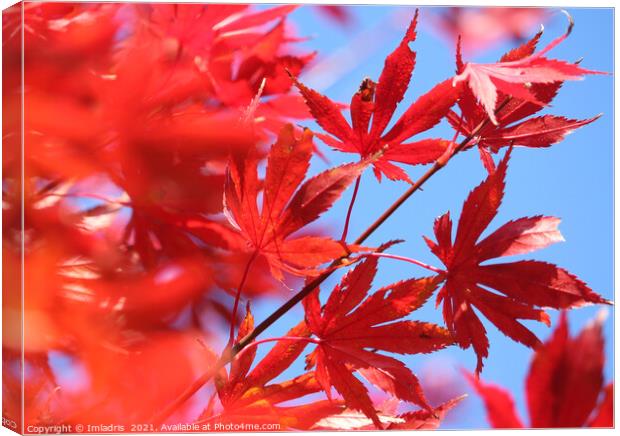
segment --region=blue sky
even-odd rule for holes
[[[511,160],[505,198],[498,215],[489,228],[491,232],[509,219],[540,214],[557,216],[562,219],[561,229],[566,241],[525,257],[558,264],[577,275],[606,298],[613,299],[613,76],[589,76],[584,81],[566,83],[551,107],[543,112],[575,118],[587,118],[603,112],[602,118],[570,135],[561,143],[547,149],[516,149]],[[341,28],[317,14],[316,8],[304,6],[290,16],[300,35],[313,37],[301,45],[306,49],[317,50],[321,60],[336,52],[335,59],[346,66],[346,73],[335,77],[301,77],[309,84],[318,87],[335,101],[348,102],[365,76],[377,80],[385,57],[398,43],[413,12],[412,7],[388,7],[368,6],[350,7],[355,19],[351,27]],[[426,248],[421,236],[431,234],[433,219],[449,209],[456,218],[469,191],[484,179],[485,173],[474,150],[458,156],[395,214],[367,243],[372,246],[394,238],[405,238],[406,242],[392,249],[393,253],[412,257],[436,265],[441,264]],[[568,9],[576,24],[570,38],[550,53],[549,57],[570,60],[584,58],[582,65],[591,69],[613,72],[613,9]],[[422,8],[417,41],[412,46],[417,52],[417,66],[408,92],[397,115],[419,96],[454,73],[454,49],[428,27],[430,8]],[[513,393],[521,416],[525,417],[524,379],[532,354],[530,350],[511,341],[487,323],[491,347],[482,378],[503,385]],[[405,184],[386,181],[379,184],[369,172],[364,176],[349,233],[354,238],[407,188]],[[458,368],[475,369],[474,351],[452,348],[427,356],[411,356],[403,360],[415,370],[426,374],[429,368],[443,368],[435,373],[434,380],[445,379],[447,373],[458,377]],[[460,412],[444,424],[442,428],[466,428],[487,427],[479,399],[471,394]],[[412,265],[382,259],[375,287],[407,278],[426,275],[426,271]],[[351,191],[321,221],[339,237]],[[566,18],[556,10],[546,24],[542,44],[565,32]],[[605,327],[607,354],[606,379],[610,380],[613,373],[613,310],[608,307],[609,315]],[[596,315],[601,307],[587,307],[570,312],[571,331],[575,332]],[[279,336],[304,314],[297,308],[272,327],[265,336]],[[430,303],[414,314],[416,319],[442,323],[440,312]],[[514,44],[503,44],[469,61],[494,61]],[[340,49],[352,40],[360,41],[354,53],[363,53],[364,63],[354,62]],[[255,306],[255,317],[259,321],[268,315],[278,302],[272,300]],[[336,153],[321,145],[333,164],[351,161],[355,156]],[[542,325],[528,324],[543,340],[547,338],[551,330]],[[452,137],[452,132],[444,124],[434,130],[433,136]],[[425,170],[421,167],[406,167],[413,180]],[[317,159],[313,164],[314,172],[325,169],[326,164]],[[293,375],[302,369],[299,362],[286,374]],[[335,275],[323,289],[328,291],[340,275]],[[456,386],[456,392],[468,391],[467,386]],[[557,319],[557,312],[550,311],[553,324]],[[316,124],[303,121],[302,125],[317,128]],[[260,354],[269,349],[265,345]],[[396,20],[386,17],[397,15]]]

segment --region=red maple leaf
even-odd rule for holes
[[[446,116],[453,128],[466,136],[473,137],[466,147],[478,145],[482,160],[486,168],[492,172],[495,165],[488,151],[496,153],[501,148],[509,145],[531,147],[546,147],[559,142],[576,129],[594,121],[601,115],[584,120],[570,119],[561,116],[547,115],[525,119],[540,111],[554,99],[563,82],[557,81],[548,83],[531,83],[527,89],[535,96],[536,102],[514,96],[509,96],[499,90],[494,112],[497,124],[488,123],[476,130],[487,118],[487,112],[470,88],[464,88],[458,103],[461,110],[461,116],[451,110]],[[500,63],[517,61],[532,55],[542,35],[542,29],[533,38],[507,53],[500,59]],[[462,74],[465,68],[460,54],[461,44],[459,38],[456,61],[458,74]]]
[[[212,400],[198,419],[199,423],[217,422],[222,423],[277,423],[281,425],[280,430],[290,429],[307,430],[318,421],[331,415],[341,412],[344,408],[343,403],[321,400],[288,406],[280,404],[321,391],[321,387],[317,381],[313,371],[283,382],[272,382],[275,378],[282,374],[301,354],[308,343],[304,341],[281,340],[250,370],[256,355],[256,347],[251,347],[240,353],[232,363],[229,374],[223,368],[216,378],[216,389],[222,408],[218,410]],[[248,305],[245,318],[240,327],[237,339],[240,340],[254,329],[254,320]],[[287,333],[287,337],[301,338],[310,336],[310,331],[303,320]]]
[[[432,430],[437,429],[447,413],[456,406],[466,397],[464,396],[460,396],[445,402],[431,411],[425,410],[420,410],[399,415],[398,418],[402,419],[405,422],[396,422],[389,425],[387,429],[394,430]]]
[[[538,52],[523,56],[516,56],[513,60],[505,59],[497,63],[485,64],[467,63],[459,74],[454,77],[453,85],[465,81],[488,115],[493,124],[497,125],[498,121],[495,115],[495,111],[498,100],[498,91],[511,96],[543,106],[544,102],[540,101],[530,88],[532,84],[562,82],[568,80],[581,80],[585,74],[605,74],[600,72],[582,68],[577,64],[559,60],[547,59],[544,55],[566,39],[572,30],[573,24],[571,16],[567,32],[554,40]]]
[[[322,14],[325,17],[345,27],[349,26],[356,20],[353,14],[353,10],[343,5],[316,5],[316,10]]]
[[[536,350],[526,380],[526,394],[531,428],[568,427],[613,427],[613,382],[603,387],[603,370],[605,358],[602,330],[602,317],[591,322],[575,337],[570,337],[566,313],[562,312],[559,324],[548,341]],[[475,377],[468,375],[468,379],[485,403],[488,419],[493,428],[519,428],[524,426],[516,411],[512,395],[502,387],[489,383],[484,383]]]
[[[454,241],[452,239],[452,223],[449,212],[437,218],[434,225],[434,231],[437,242],[425,238],[430,250],[445,264],[447,271],[441,278],[446,281],[438,294],[437,304],[443,301],[443,314],[445,322],[461,348],[473,347],[478,359],[476,371],[481,372],[483,364],[482,359],[488,356],[488,341],[485,329],[473,308],[477,309],[508,337],[529,347],[536,347],[541,343],[534,334],[517,320],[522,319],[534,320],[549,324],[549,317],[541,308],[547,307],[558,308],[578,307],[587,303],[608,303],[574,275],[552,264],[533,260],[482,265],[482,263],[495,258],[528,253],[563,240],[561,233],[557,229],[559,218],[539,216],[521,218],[507,223],[482,240],[477,241],[495,216],[503,198],[509,151],[500,163],[496,171],[471,192],[464,203]],[[499,293],[492,292],[486,288],[493,289]]]
[[[349,408],[361,411],[379,428],[383,427],[365,386],[352,373],[356,371],[372,384],[395,397],[421,406],[427,410],[433,411],[423,394],[418,378],[401,362],[392,357],[380,354],[378,350],[402,354],[430,353],[451,344],[452,340],[448,331],[436,325],[422,322],[397,320],[406,316],[421,306],[436,289],[438,281],[433,278],[411,279],[389,285],[368,296],[377,268],[377,258],[369,258],[352,269],[333,290],[325,306],[321,308],[318,288],[304,300],[306,319],[309,329],[320,339],[317,347],[307,358],[307,369],[316,365],[316,378],[329,397],[333,385],[340,394]]]
[[[292,125],[287,125],[280,133],[268,156],[266,174],[263,186],[262,208],[259,213],[257,202],[260,187],[257,173],[258,157],[251,148],[246,155],[232,157],[227,171],[224,196],[225,212],[230,222],[249,243],[248,251],[265,256],[269,263],[274,277],[282,279],[282,270],[298,275],[314,273],[317,266],[347,254],[347,250],[341,243],[326,237],[314,236],[289,237],[294,233],[315,220],[335,202],[349,185],[361,172],[368,163],[345,165],[330,169],[315,176],[299,186],[305,177],[313,151],[312,134],[306,129],[300,139],[295,138]]]
[[[412,137],[433,127],[444,117],[459,97],[461,88],[452,86],[451,81],[447,80],[437,85],[410,106],[388,132],[384,133],[399,103],[403,98],[409,84],[415,64],[416,53],[410,49],[408,44],[416,39],[417,12],[400,44],[387,58],[378,83],[365,78],[358,92],[353,95],[350,106],[351,126],[342,115],[340,106],[325,96],[293,79],[305,100],[312,115],[320,126],[331,135],[317,134],[319,138],[332,147],[343,152],[360,154],[363,158],[384,150],[383,156],[373,163],[376,177],[380,180],[382,174],[393,180],[410,180],[404,170],[391,162],[398,162],[412,165],[432,163],[443,154],[451,142],[441,139],[425,139],[413,142],[404,142]]]
[[[443,403],[431,410],[418,410],[399,414],[397,410],[400,403],[397,399],[390,399],[385,401],[377,406],[378,417],[388,430],[430,430],[438,428],[441,422],[449,411],[459,404],[466,396],[464,395],[452,399]],[[317,430],[337,430],[341,431],[362,430],[377,430],[372,421],[364,414],[351,409],[346,409],[337,415],[330,416],[322,419],[314,425],[312,429]]]

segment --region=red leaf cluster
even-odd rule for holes
[[[463,89],[462,96],[458,103],[462,115],[450,111],[448,115],[449,122],[456,131],[471,138],[467,146],[478,145],[482,162],[489,171],[493,171],[494,164],[489,152],[497,153],[500,148],[508,146],[541,147],[548,147],[563,140],[571,132],[598,119],[600,115],[584,120],[571,119],[554,115],[545,115],[528,118],[551,104],[565,80],[573,80],[581,78],[585,74],[598,74],[598,72],[582,69],[577,65],[545,58],[543,54],[564,40],[568,35],[572,26],[572,20],[569,29],[565,35],[556,39],[541,51],[534,53],[542,34],[542,30],[529,40],[504,55],[498,63],[481,65],[469,63],[464,65],[461,55],[461,38],[458,43],[456,60],[457,72],[454,82],[467,81],[468,86]],[[491,121],[475,131],[489,116]]]
[[[569,80],[579,80],[586,74],[602,74],[602,73],[582,68],[578,64],[557,60],[548,59],[544,55],[567,38],[571,32],[573,25],[572,19],[569,15],[570,22],[567,32],[554,40],[538,52],[532,53],[536,46],[540,33],[522,47],[507,54],[500,62],[492,64],[482,64],[468,63],[463,66],[459,66],[460,73],[453,79],[453,84],[465,81],[488,115],[493,124],[499,124],[495,114],[495,110],[498,103],[498,91],[517,97],[525,101],[543,106],[547,103],[538,99],[535,93],[531,91],[530,87],[535,84],[547,84]]]

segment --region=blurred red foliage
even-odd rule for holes
[[[613,427],[613,381],[605,386],[603,372],[605,360],[604,340],[602,332],[603,316],[591,321],[577,336],[571,338],[566,313],[562,312],[558,326],[550,339],[534,353],[526,380],[526,396],[530,420],[529,427],[538,428]],[[467,376],[471,384],[482,398],[486,407],[488,420],[494,428],[518,428],[526,426],[518,415],[512,395],[502,387]]]
[[[6,269],[19,271],[20,231],[20,59],[23,48],[25,76],[24,244],[25,248],[24,352],[34,377],[26,379],[26,423],[39,423],[48,417],[56,422],[142,422],[176,396],[213,360],[213,353],[198,342],[218,331],[217,316],[225,326],[230,320],[230,292],[238,283],[248,257],[229,249],[229,244],[244,245],[221,216],[224,173],[230,154],[243,153],[280,129],[289,118],[307,115],[301,98],[287,93],[292,85],[284,68],[298,74],[314,55],[292,52],[296,37],[287,30],[286,17],[296,6],[284,6],[258,12],[246,5],[221,5],[30,3],[18,6],[3,12],[4,62],[4,153],[3,257]],[[68,354],[87,369],[82,391],[67,393],[58,391],[47,353],[52,350]],[[256,262],[244,293],[257,298],[278,291],[265,263]],[[4,282],[4,324],[20,318],[19,277],[6,274]],[[6,365],[18,359],[19,339],[4,340]],[[5,375],[6,395],[14,382]],[[173,326],[184,324],[182,333]]]
[[[431,18],[432,30],[438,33],[451,45],[456,41],[457,37],[461,36],[464,42],[464,50],[469,57],[507,41],[520,41],[527,37],[533,29],[539,28],[542,24],[548,20],[550,13],[548,8],[482,7],[446,7],[437,9]]]

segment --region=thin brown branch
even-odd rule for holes
[[[348,233],[349,226],[353,208],[356,200],[360,185],[361,175],[356,178],[356,180],[353,193],[350,202],[347,213],[344,227],[343,232],[341,238],[341,242],[346,243],[346,240]]]

